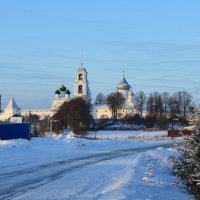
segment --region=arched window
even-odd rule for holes
[[[83,74],[79,74],[79,80],[83,80]]]
[[[78,93],[82,93],[83,91],[82,85],[79,85],[78,88]]]

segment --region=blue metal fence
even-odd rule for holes
[[[30,140],[31,138],[31,128],[30,123],[0,123],[0,139],[3,140],[16,139],[23,138],[21,139],[26,139]]]

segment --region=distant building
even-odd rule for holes
[[[132,91],[131,87],[128,83],[123,75],[122,81],[118,84],[117,88],[117,92],[121,93],[122,95],[125,99],[125,103],[122,109],[119,110],[118,114],[118,118],[121,118],[127,115],[132,115],[138,112],[137,111],[135,108],[134,101],[134,95]],[[95,120],[96,119],[109,119],[112,117],[112,113],[111,110],[108,105],[104,104],[105,105],[93,105],[92,108],[92,114]]]
[[[16,114],[20,114],[21,112],[20,108],[18,107],[14,99],[12,98],[11,98],[7,106],[1,114],[0,112],[0,120],[3,121],[7,121],[8,119]]]
[[[52,101],[51,109],[32,109],[20,110],[13,98],[9,102],[7,106],[4,111],[0,115],[0,121],[6,121],[10,119],[12,121],[21,121],[15,117],[20,118],[20,116],[27,117],[31,114],[34,115],[38,115],[40,118],[51,117],[55,114],[63,103],[68,101],[72,98],[70,97],[71,93],[69,89],[63,85],[56,90],[54,97]],[[81,62],[81,66],[77,70],[75,74],[74,89],[74,94],[73,98],[82,98],[91,103],[91,93],[89,88],[88,73],[86,69]],[[119,113],[119,118],[123,117],[127,115],[134,114],[137,112],[134,105],[134,95],[131,88],[123,75],[122,81],[117,85],[117,91],[122,94],[125,99],[125,104],[123,109],[119,110],[118,115]],[[95,119],[108,118],[112,117],[111,109],[106,105],[93,105],[91,112],[94,118]]]
[[[52,104],[51,109],[57,111],[63,103],[70,100],[70,95],[71,93],[63,84],[62,87],[61,87],[55,91],[55,97],[52,101]]]
[[[81,67],[78,68],[75,75],[74,92],[74,97],[80,97],[84,99],[88,102],[91,102],[91,95],[89,87],[89,83],[87,77],[88,74],[86,69],[83,67],[83,63],[81,63]]]
[[[20,114],[16,114],[14,115],[9,118],[9,122],[12,123],[22,123],[23,122],[23,118]]]

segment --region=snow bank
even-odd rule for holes
[[[30,143],[29,142],[28,140],[22,139],[18,139],[14,140],[0,140],[0,152],[10,149],[11,150],[15,148],[21,148],[28,147]]]
[[[136,131],[116,131],[100,130],[100,131],[88,133],[87,137],[91,138],[104,139],[121,140],[153,140],[166,139],[167,137],[167,131],[144,131],[140,130]]]

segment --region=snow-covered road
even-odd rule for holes
[[[169,147],[169,142],[140,143],[140,145],[132,143],[118,143],[109,141],[109,147],[105,148],[102,144],[107,142],[97,141],[84,141],[78,149],[78,153],[72,148],[77,141],[73,144],[74,140],[68,144],[68,148],[69,152],[65,152],[64,146],[58,141],[59,146],[56,150],[56,143],[47,141],[49,139],[44,139],[39,142],[34,140],[26,145],[22,144],[13,148],[2,151],[2,159],[4,154],[12,156],[7,161],[1,162],[0,181],[0,200],[6,200],[10,199],[15,200],[80,200],[85,199],[89,200],[96,199],[106,200],[133,199],[185,199],[194,199],[188,195],[180,181],[171,174],[171,166],[169,162],[169,158],[174,152],[162,147]],[[55,148],[56,155],[60,152],[59,156],[54,157],[52,149],[49,151],[49,156],[46,151],[39,151],[42,154],[35,157],[33,153],[39,153],[34,149],[37,143],[39,150],[41,150],[40,144],[46,145],[45,149],[51,146]],[[23,153],[25,159],[17,159],[16,156]],[[72,156],[69,156],[71,150]],[[13,159],[14,164],[11,164]]]
[[[17,170],[12,170],[5,173],[0,172],[1,181],[0,186],[0,200],[12,199],[19,196],[24,193],[29,192],[38,188],[53,182],[57,179],[56,183],[64,176],[79,170],[85,170],[82,168],[88,167],[92,167],[102,163],[106,164],[107,160],[109,162],[113,159],[121,160],[120,157],[129,156],[143,152],[152,149],[156,149],[161,145],[155,145],[151,147],[120,150],[110,151],[109,152],[97,153],[86,156],[76,158],[72,159],[65,159],[61,160],[32,167],[34,168],[27,167],[24,163],[22,169],[20,164],[21,169]],[[169,147],[170,145],[164,144],[165,147]],[[78,181],[79,179],[77,176],[76,178]],[[16,168],[19,166],[15,166]],[[37,192],[36,195],[37,197]]]

